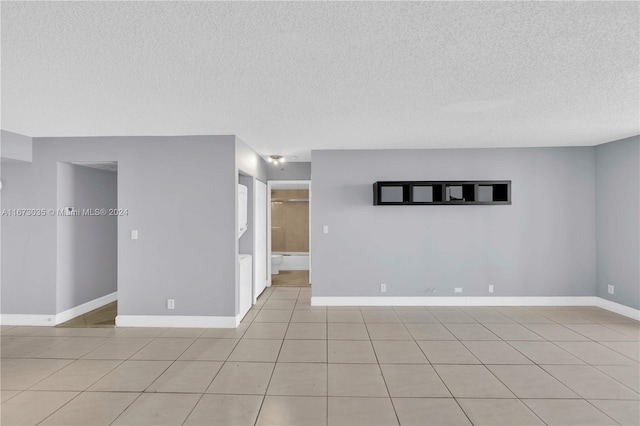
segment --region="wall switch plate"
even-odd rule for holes
[[[329,229],[328,225],[323,225],[322,230],[323,234],[327,234],[329,233]]]
[[[457,293],[462,293],[462,288],[454,288],[454,292]]]
[[[380,287],[380,291],[382,292],[386,292],[387,291],[387,287],[386,283],[381,283]]]
[[[175,310],[175,300],[173,299],[167,299],[167,309],[173,310],[174,308]]]
[[[131,239],[133,240],[137,240],[138,238],[138,230],[131,230]]]
[[[612,285],[608,285],[608,293],[610,294],[614,294],[614,286]]]
[[[489,285],[489,293],[494,293],[494,285]]]

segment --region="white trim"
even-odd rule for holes
[[[311,297],[311,304],[315,306],[593,306],[596,304],[595,297],[589,296],[582,297]]]
[[[91,311],[99,308],[113,302],[117,301],[117,291],[98,298],[59,313],[55,316],[55,325],[63,323]]]
[[[606,299],[598,297],[596,302],[596,306],[607,310],[615,313],[621,315],[631,318],[635,320],[640,321],[640,310],[629,307]]]
[[[148,327],[193,328],[236,328],[240,322],[239,316],[161,316],[157,315],[153,316],[143,315],[118,315],[116,318],[116,326],[121,327]]]
[[[19,326],[55,326],[55,315],[48,315],[26,314],[2,314],[0,317],[0,324],[4,325]]]

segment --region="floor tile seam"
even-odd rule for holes
[[[128,404],[126,408],[120,412],[116,418],[109,424],[111,425],[115,423],[131,406],[145,393],[143,392],[142,392],[129,404]]]
[[[608,367],[610,366],[617,367],[621,365],[589,365],[592,367],[596,369],[596,370],[610,378],[616,382],[629,389],[633,392],[638,395],[640,395],[640,394],[637,390],[632,388],[626,384],[622,382],[605,371],[597,367]]]
[[[124,363],[125,360],[103,360],[106,361],[118,361],[116,365],[115,365],[90,384],[83,389],[79,390],[75,390],[73,391],[83,392],[87,391],[90,387],[94,385],[103,378]],[[61,369],[57,371],[54,375],[66,368],[72,365],[77,361],[104,361],[102,360],[91,360],[77,359],[70,363]],[[39,382],[31,386],[28,390],[32,390],[33,387],[36,386],[53,375],[51,375]]]
[[[596,366],[588,364],[582,365],[574,365],[542,364],[538,366],[546,372],[575,393],[581,395],[578,391],[571,386],[560,379],[560,378],[555,376],[552,372],[548,370],[544,367],[549,365],[564,366],[587,366],[592,368],[609,378],[618,384],[629,390],[640,397],[640,393],[634,389],[616,379],[616,378],[611,376],[605,372],[601,370]],[[636,400],[640,401],[640,399],[633,399],[634,401]]]
[[[542,420],[532,408],[528,405],[526,401],[531,400],[540,400],[545,401],[554,400],[568,401],[566,400],[577,401],[583,401],[593,407],[608,418],[613,422],[612,424],[618,425],[622,424],[612,418],[607,414],[591,403],[585,398],[560,399],[546,398],[524,398],[520,401],[531,411]],[[545,424],[549,424],[546,421]]]

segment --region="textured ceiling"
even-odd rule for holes
[[[298,161],[308,160],[310,149],[469,147],[591,145],[639,134],[639,2],[332,2],[328,3],[264,2],[15,2],[2,2],[2,128],[31,136],[231,134],[236,134],[262,154],[298,155]]]

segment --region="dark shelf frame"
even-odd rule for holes
[[[373,206],[382,205],[511,205],[511,180],[487,180],[485,181],[378,181],[373,184]],[[382,187],[403,187],[403,202],[388,202],[382,201]],[[432,187],[432,201],[414,201],[414,187]],[[479,201],[480,191],[480,187],[488,186],[492,188],[492,201]],[[462,187],[462,195],[461,199],[452,199],[451,191],[459,192],[456,190],[447,190],[452,187]]]

